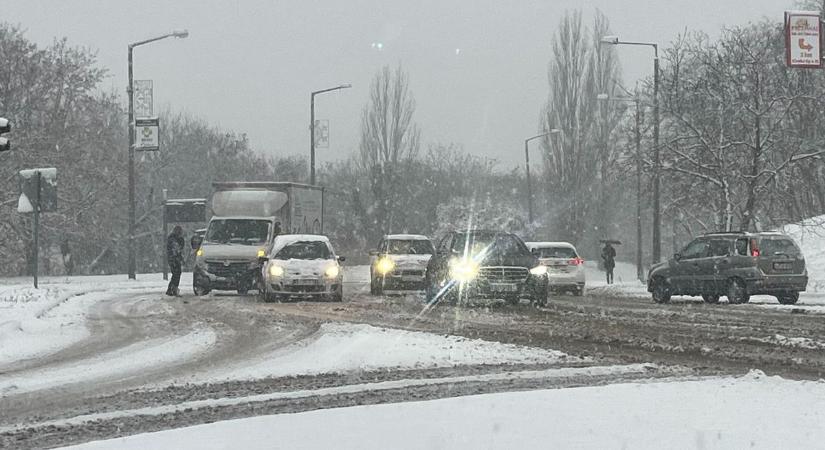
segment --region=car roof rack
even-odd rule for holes
[[[717,231],[715,232],[707,232],[702,235],[742,235],[750,233],[746,231]]]

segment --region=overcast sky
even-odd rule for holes
[[[318,150],[321,161],[337,160],[357,148],[360,117],[371,78],[382,65],[401,63],[408,72],[417,103],[416,120],[421,127],[423,144],[456,142],[472,153],[501,160],[506,168],[518,164],[523,156],[523,139],[537,131],[539,113],[548,91],[546,74],[551,39],[560,16],[568,9],[582,8],[588,21],[597,7],[607,15],[616,34],[626,40],[655,41],[664,46],[685,29],[699,29],[715,34],[722,25],[744,24],[767,16],[779,21],[792,2],[781,0],[588,0],[453,1],[327,0],[321,1],[205,0],[0,0],[1,20],[22,25],[28,38],[43,45],[65,35],[72,44],[97,50],[100,64],[110,70],[102,88],[126,94],[127,44],[183,27],[190,31],[189,39],[160,41],[135,50],[135,79],[154,79],[156,108],[165,106],[195,114],[218,126],[247,134],[255,150],[277,155],[309,153],[309,92],[349,82],[354,88],[316,97],[316,118],[330,120],[330,148]],[[621,47],[619,53],[627,86],[653,71],[650,48]]]

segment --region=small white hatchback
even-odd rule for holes
[[[549,282],[547,288],[551,291],[561,292],[568,291],[577,296],[582,296],[585,290],[586,280],[584,262],[573,245],[566,242],[525,242],[527,246],[534,255],[539,258],[540,262],[547,267],[547,271]]]

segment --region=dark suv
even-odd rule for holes
[[[513,234],[495,231],[470,230],[450,232],[439,241],[435,255],[430,259],[426,274],[427,299],[431,303],[442,301],[457,302],[477,297],[494,298],[502,298],[512,304],[518,303],[520,298],[529,298],[534,304],[545,305],[547,298],[547,283],[546,266],[541,265],[539,261],[528,249],[520,238]]]
[[[669,301],[672,295],[701,295],[706,303],[718,303],[720,296],[727,296],[729,303],[747,303],[752,295],[775,295],[781,304],[793,304],[797,302],[801,291],[805,291],[808,279],[804,258],[799,248],[789,236],[775,232],[748,233],[744,232],[707,234],[695,239],[669,261],[652,267],[648,276],[648,291],[652,293],[654,302],[663,303]]]

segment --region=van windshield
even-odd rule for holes
[[[211,221],[206,234],[205,241],[210,243],[227,244],[258,245],[267,241],[270,223],[266,220],[244,219],[219,219]]]

